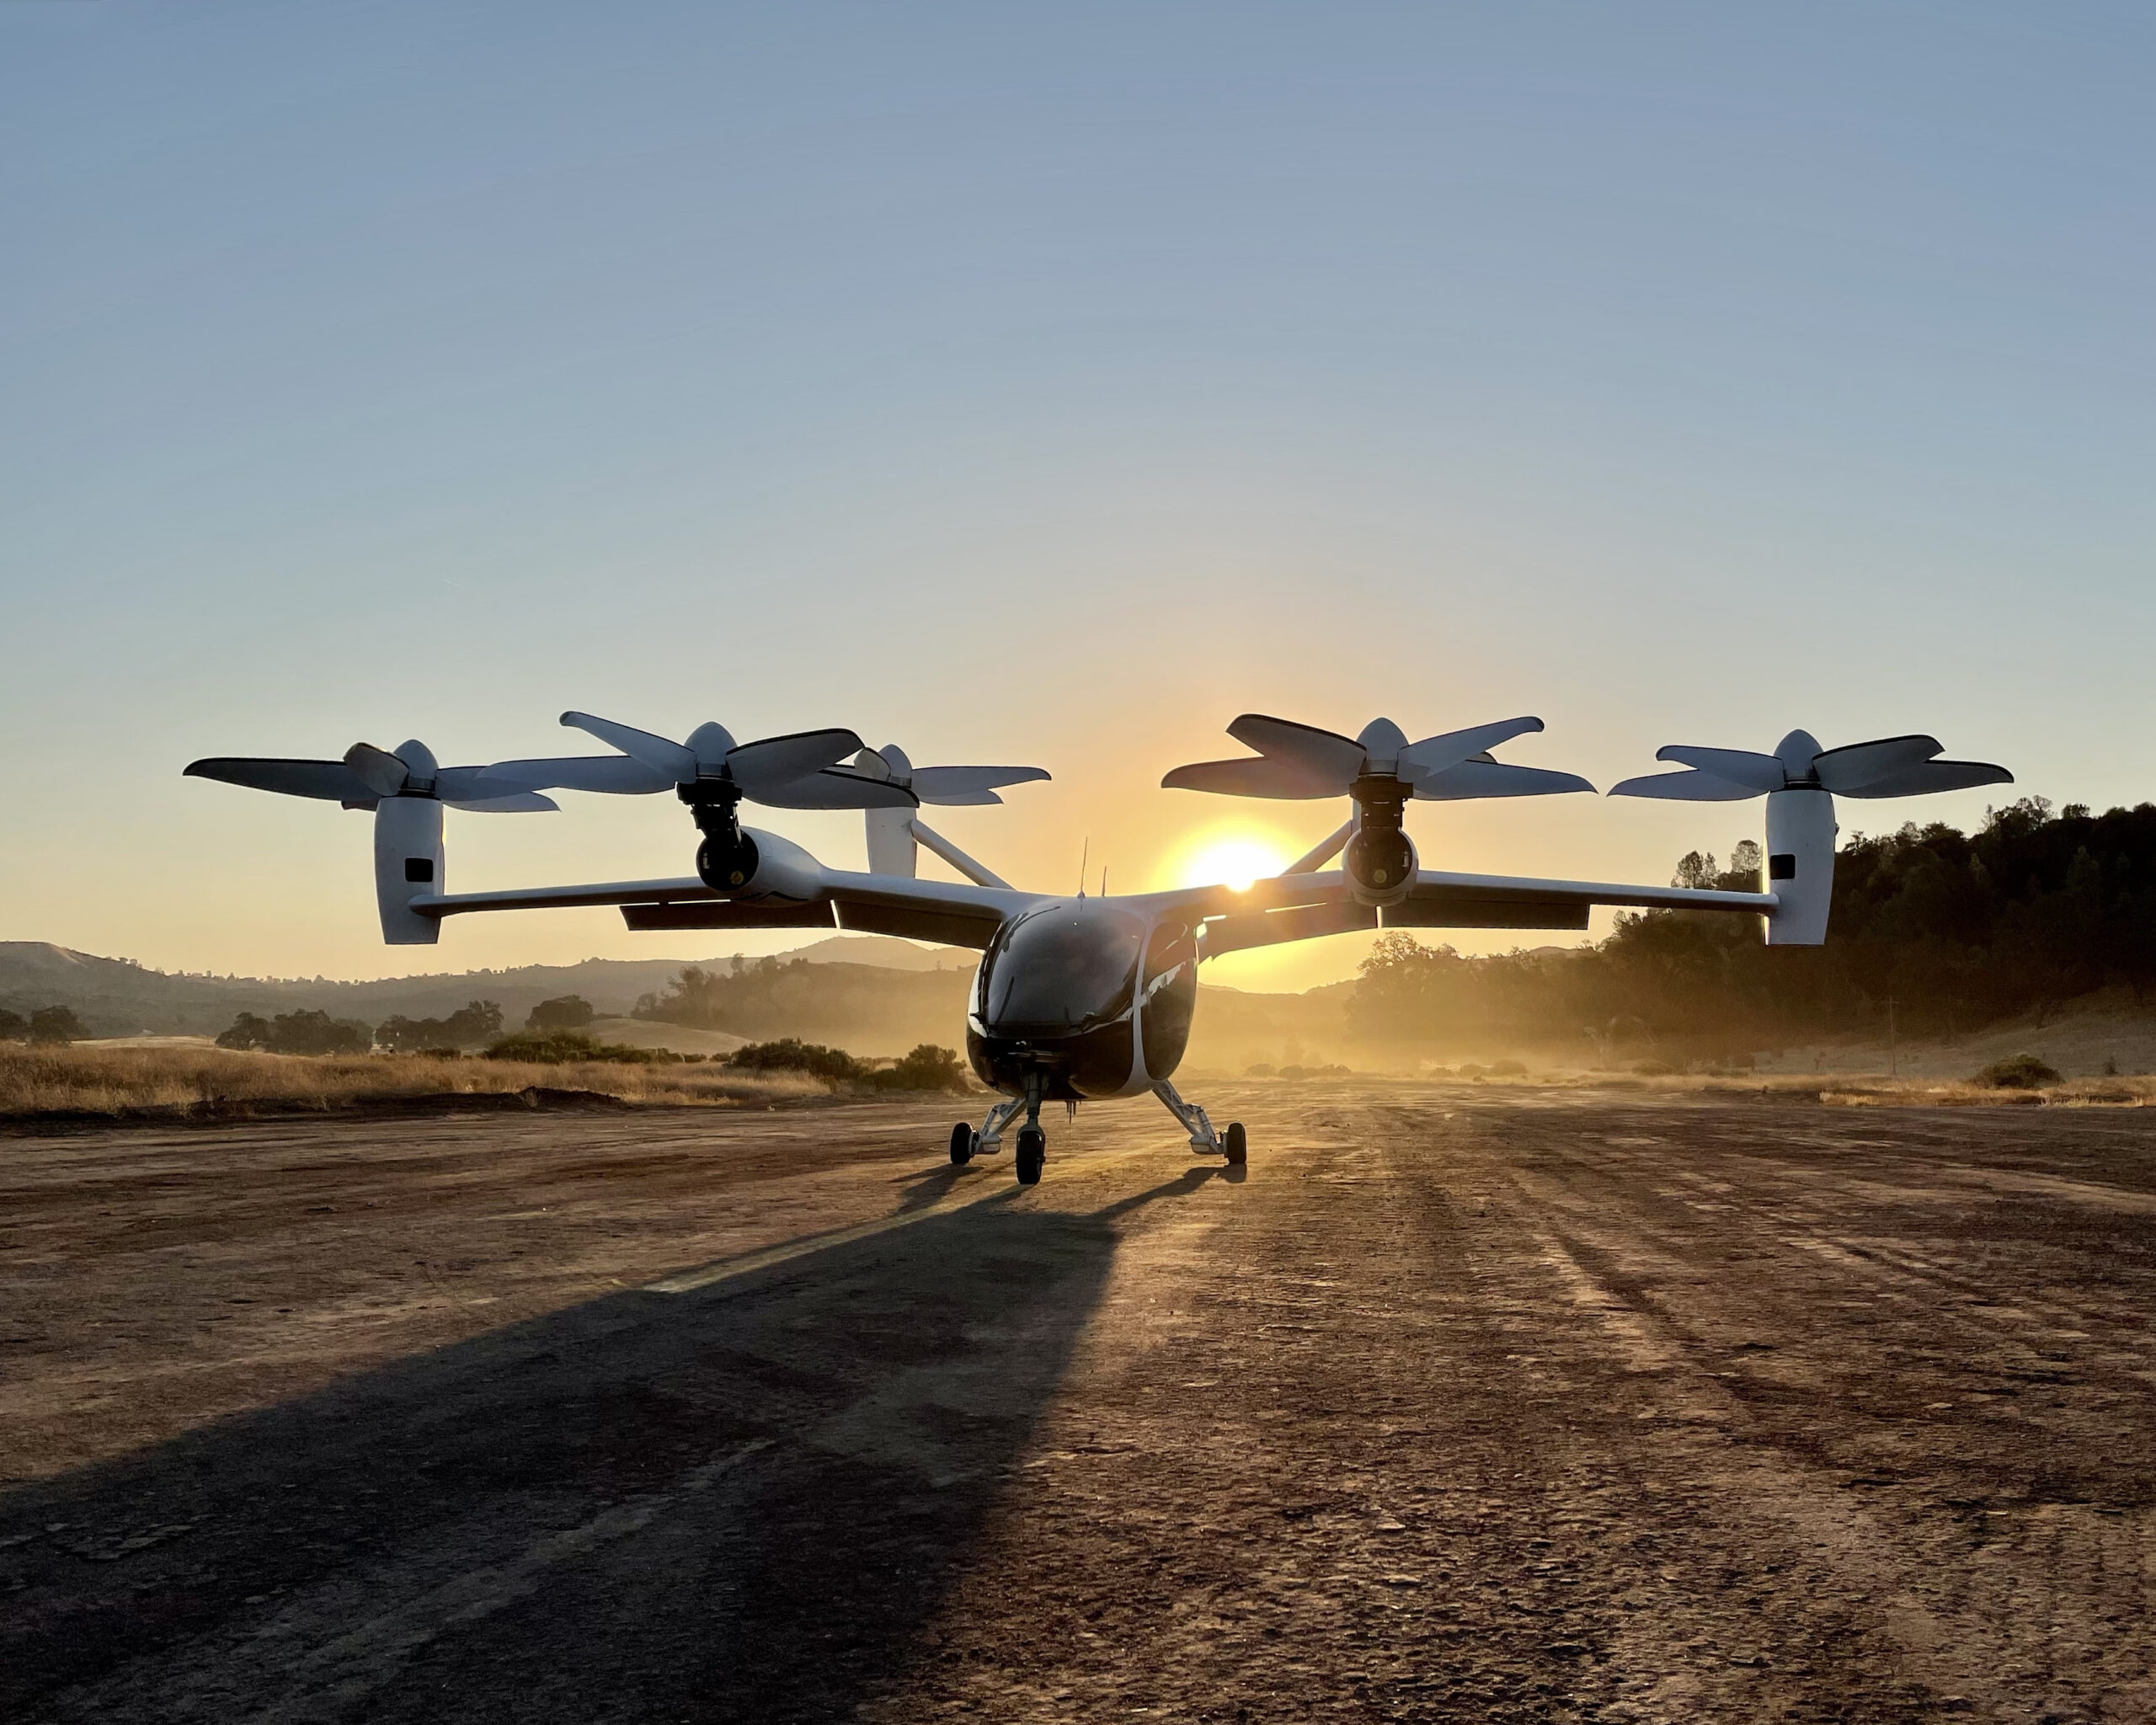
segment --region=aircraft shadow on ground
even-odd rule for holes
[[[919,1637],[998,1502],[1105,1286],[1122,1215],[1193,1190],[1217,1171],[1202,1167],[1092,1216],[976,1204],[680,1295],[629,1290],[517,1324],[9,1495],[0,1509],[0,1717],[228,1719],[269,1709],[305,1718],[833,1719],[904,1680]]]

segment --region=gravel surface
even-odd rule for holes
[[[0,1713],[26,1720],[1648,1720],[2146,1719],[2156,1715],[2149,1613],[2156,1470],[2156,1114],[2132,1109],[1849,1109],[1749,1100],[1376,1083],[1220,1086],[1202,1099],[1251,1127],[1247,1178],[1188,1158],[1165,1114],[1137,1103],[1052,1118],[1047,1181],[1017,1189],[1005,1157],[949,1168],[936,1106],[883,1103],[815,1113],[492,1117],[105,1133],[0,1144]]]

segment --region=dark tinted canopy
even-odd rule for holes
[[[1111,1021],[1129,1010],[1145,926],[1137,916],[1102,905],[1065,902],[1036,911],[1014,922],[984,961],[979,994],[985,1027],[1000,1033],[1065,1033]]]

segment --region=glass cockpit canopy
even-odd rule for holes
[[[1129,1012],[1146,926],[1139,916],[1097,905],[1061,903],[1031,912],[1011,923],[984,959],[979,983],[979,1012],[984,1029],[994,1034],[1068,1034],[1110,1023]]]

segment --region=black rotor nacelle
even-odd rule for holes
[[[735,893],[746,889],[756,873],[760,854],[753,838],[741,829],[737,814],[743,793],[739,787],[723,781],[700,780],[677,787],[680,800],[688,806],[702,838],[696,854],[696,873],[706,885],[720,893]]]
[[[1375,905],[1398,903],[1413,885],[1417,865],[1416,849],[1402,827],[1405,804],[1413,790],[1392,775],[1365,775],[1357,779],[1349,789],[1358,811],[1359,826],[1345,847],[1342,862],[1358,902]]]

